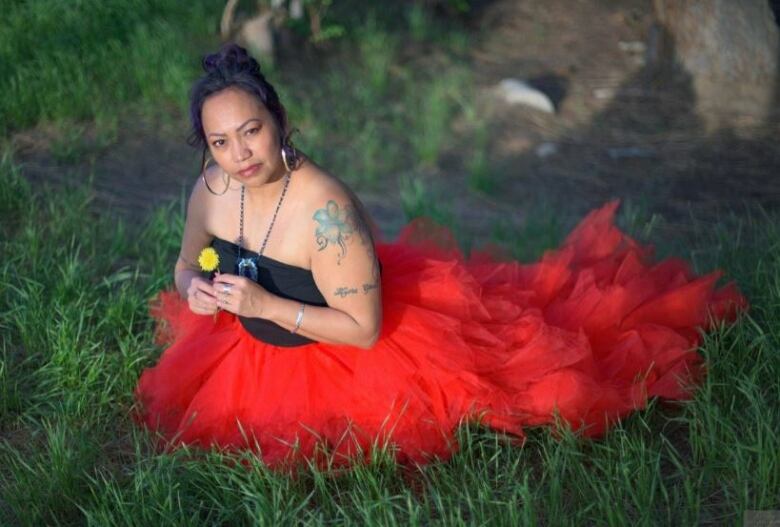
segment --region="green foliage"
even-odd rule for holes
[[[452,93],[457,88],[459,80],[456,73],[445,76],[435,76],[421,93],[415,100],[416,106],[411,113],[410,138],[413,150],[420,163],[427,166],[434,165],[439,158],[448,135],[450,120],[453,114],[454,104]]]
[[[6,2],[3,7],[4,29],[0,34],[0,90],[4,95],[0,102],[0,134],[32,125],[42,120],[95,118],[107,110],[116,111],[116,105],[139,102],[159,107],[164,104],[181,105],[186,99],[187,89],[198,68],[197,53],[212,39],[211,34],[222,3],[214,0],[183,3],[172,0],[160,2],[148,0],[86,0],[74,3],[55,0],[40,0],[33,2]]]
[[[478,192],[489,194],[495,189],[496,182],[490,162],[488,151],[489,147],[489,134],[486,124],[480,123],[474,134],[472,153],[466,164],[468,172],[468,181],[470,188]]]
[[[376,187],[399,172],[431,171],[436,169],[442,155],[454,150],[458,137],[451,124],[465,111],[461,101],[473,98],[474,85],[470,72],[462,66],[460,58],[447,52],[451,33],[458,31],[433,18],[425,7],[415,3],[410,7],[393,5],[374,10],[354,5],[348,11],[349,2],[335,2],[333,18],[349,29],[345,37],[331,47],[329,54],[322,57],[321,75],[306,79],[280,68],[275,83],[289,111],[293,124],[301,130],[297,143],[304,151],[335,174],[356,186]],[[483,163],[474,169],[488,175],[492,170],[484,154],[477,155]],[[486,177],[485,188],[492,188],[493,177]],[[421,49],[415,46],[439,46],[435,50]]]
[[[522,224],[517,225],[505,219],[499,219],[493,226],[491,237],[493,241],[507,248],[512,256],[521,261],[528,262],[533,261],[541,257],[544,251],[558,246],[563,239],[564,234],[564,227],[561,222],[560,217],[555,208],[546,203],[540,203],[535,207],[528,211]]]
[[[419,3],[413,3],[408,9],[406,15],[408,25],[408,29],[411,37],[414,41],[421,42],[425,41],[429,36],[431,23],[427,10]]]
[[[420,217],[428,217],[440,224],[445,225],[453,226],[454,221],[454,217],[448,206],[442,202],[442,198],[435,194],[429,189],[421,178],[417,177],[407,176],[400,177],[399,184],[399,189],[401,204],[405,218],[409,220]]]
[[[344,24],[334,20],[328,13],[334,5],[341,3],[333,0],[303,0],[304,16],[298,19],[286,18],[285,23],[287,27],[300,35],[305,37],[314,44],[319,46],[326,43],[340,39],[346,35],[347,29]],[[265,0],[263,3],[270,7],[271,2]]]
[[[398,38],[383,30],[377,26],[375,15],[371,14],[364,27],[359,30],[357,40],[363,65],[368,77],[368,86],[371,91],[371,96],[380,97],[384,95],[388,87],[390,69],[393,64],[398,44]]]
[[[32,190],[7,155],[0,159],[0,406],[0,525],[237,525],[340,524],[349,525],[738,524],[745,509],[780,509],[780,409],[780,323],[780,223],[774,215],[759,213],[744,222],[724,217],[719,225],[706,224],[684,245],[676,245],[663,223],[638,204],[625,204],[619,223],[637,236],[659,242],[659,253],[674,253],[694,261],[699,272],[722,266],[752,300],[751,312],[736,326],[722,326],[706,336],[701,350],[711,370],[695,400],[668,409],[654,400],[646,410],[632,415],[600,441],[582,441],[563,428],[560,442],[547,430],[530,430],[523,449],[473,423],[458,431],[460,450],[450,461],[422,467],[398,467],[388,451],[375,450],[372,462],[338,476],[305,466],[293,477],[268,471],[252,454],[227,455],[189,451],[156,454],[147,435],[131,423],[132,393],[141,370],[157,359],[147,305],[156,292],[169,285],[183,225],[183,201],[157,210],[142,227],[96,213],[90,188]],[[366,25],[351,25],[334,14],[341,2],[334,2],[331,23],[348,29],[335,43],[327,77],[287,79],[283,70],[271,73],[301,132],[300,146],[317,161],[353,183],[381,184],[384,178],[401,172],[400,199],[407,219],[425,215],[456,230],[456,217],[434,177],[441,157],[463,143],[470,188],[491,193],[499,181],[490,162],[486,127],[473,103],[473,79],[436,45],[464,47],[464,33],[443,29],[420,3],[402,6],[407,14],[401,30],[390,27],[382,10]],[[18,2],[0,0],[7,30],[0,37],[1,133],[51,118],[75,133],[52,146],[55,157],[69,163],[89,155],[93,144],[74,120],[92,117],[109,142],[119,127],[119,106],[132,101],[153,108],[186,101],[186,89],[198,66],[196,48],[211,38],[222,3],[209,0],[193,3],[107,0]],[[566,229],[552,205],[542,202],[519,224],[497,221],[492,238],[524,262],[533,260],[562,241]],[[420,59],[407,52],[408,40],[432,50]],[[461,138],[451,127],[464,120],[466,132]]]
[[[38,429],[27,441],[27,445],[18,449],[10,447],[7,443],[0,444],[0,457],[4,460],[5,468],[16,476],[15,485],[6,487],[3,497],[11,508],[16,511],[20,523],[27,525],[46,525],[77,522],[81,515],[74,503],[78,502],[89,489],[86,474],[95,464],[99,451],[95,442],[95,436],[82,425],[60,421],[53,422],[44,417],[38,424]]]
[[[23,213],[31,198],[31,190],[30,186],[20,173],[18,167],[13,164],[9,151],[4,151],[0,157],[0,172],[7,184],[0,188],[0,216],[3,220],[0,224],[0,240],[5,240],[16,230],[21,222],[18,214]]]
[[[471,0],[445,0],[443,3],[453,10],[457,12],[462,13],[468,12],[471,8]]]
[[[377,451],[372,462],[337,476],[306,466],[294,477],[270,472],[252,454],[226,455],[188,451],[155,455],[145,434],[130,421],[133,390],[141,368],[152,363],[159,351],[153,345],[146,301],[169,281],[181,229],[182,203],[161,210],[141,229],[92,212],[89,190],[32,192],[6,159],[0,171],[0,225],[2,229],[0,273],[0,467],[0,524],[144,525],[425,524],[665,524],[738,523],[744,509],[777,509],[780,492],[780,411],[774,403],[780,396],[780,242],[780,228],[775,217],[758,217],[744,224],[706,225],[690,253],[704,270],[720,264],[741,283],[753,302],[751,314],[736,326],[722,326],[706,336],[702,350],[711,370],[696,399],[670,410],[652,402],[646,410],[632,415],[600,441],[581,441],[564,427],[559,441],[547,430],[530,430],[523,449],[473,423],[459,429],[460,450],[449,462],[409,469],[395,465],[388,451]],[[560,242],[561,230],[553,218],[533,214],[537,222],[523,229],[506,227],[506,240],[518,235],[516,252],[533,255]],[[408,179],[404,184],[408,213],[437,214],[424,184]],[[642,224],[640,212],[620,220]]]

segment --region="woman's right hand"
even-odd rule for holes
[[[193,313],[203,315],[209,315],[217,312],[217,301],[216,292],[210,281],[198,276],[196,276],[191,279],[187,292],[187,300],[189,308]]]

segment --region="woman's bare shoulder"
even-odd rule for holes
[[[349,200],[351,192],[347,185],[337,177],[312,162],[307,160],[302,167],[295,172],[295,176],[300,180],[301,198],[307,207],[316,206],[321,206],[328,199]]]
[[[219,210],[219,205],[218,200],[224,201],[230,198],[231,190],[226,188],[229,183],[220,169],[216,166],[212,166],[206,169],[205,174],[199,176],[193,185],[189,200],[187,212],[188,220],[192,219],[198,222],[205,231],[212,232],[215,226],[214,212]]]
[[[190,199],[206,204],[211,202],[225,191],[230,182],[225,178],[224,173],[215,164],[206,169],[205,173],[199,174],[192,188]]]
[[[376,226],[362,203],[356,194],[346,183],[336,176],[328,172],[315,164],[307,162],[301,170],[305,197],[301,200],[309,218],[316,223],[326,216],[337,214],[352,218],[354,215],[354,220],[367,225],[372,232],[376,232]]]

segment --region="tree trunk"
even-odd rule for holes
[[[711,132],[721,128],[737,129],[756,126],[770,118],[776,103],[776,87],[778,72],[778,55],[780,51],[777,25],[768,0],[654,0],[655,11],[665,35],[664,47],[672,48],[677,62],[691,75],[697,110],[707,131]]]

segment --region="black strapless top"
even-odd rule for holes
[[[250,256],[256,258],[258,273],[258,283],[271,293],[281,297],[318,306],[327,306],[325,299],[315,284],[311,270],[306,269],[281,262],[242,248],[242,256]],[[304,345],[315,341],[300,335],[291,333],[290,331],[269,320],[258,318],[238,317],[246,330],[259,340],[276,346],[291,347]],[[224,273],[237,274],[238,245],[216,237],[211,244],[219,255],[219,270]]]

